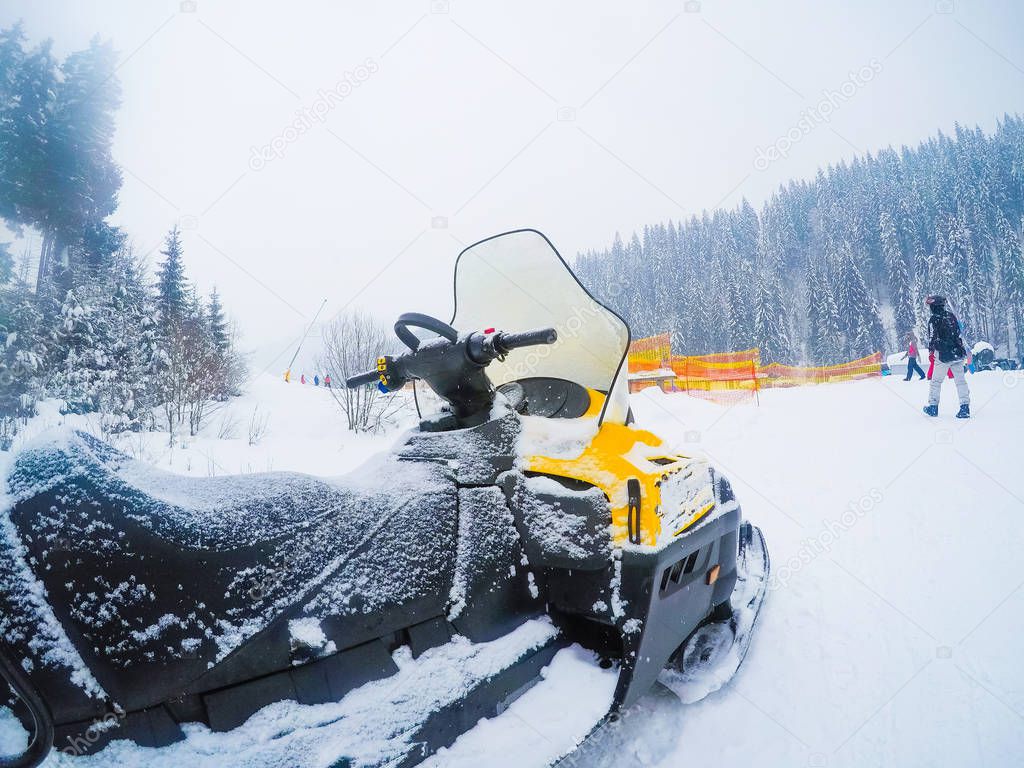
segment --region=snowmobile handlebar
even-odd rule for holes
[[[376,382],[379,378],[379,374],[375,369],[346,379],[345,383],[347,388],[354,388]]]
[[[501,339],[496,339],[495,346],[499,346],[506,351],[524,347],[540,345],[549,345],[557,342],[557,331],[553,328],[542,328],[520,333],[505,333],[497,334]]]
[[[417,351],[421,342],[419,338],[409,330],[409,326],[431,331],[455,344],[458,340],[458,332],[449,324],[427,315],[419,313],[403,313],[395,323],[394,330],[399,339],[413,352]]]
[[[494,390],[483,369],[493,361],[503,357],[513,350],[531,346],[553,344],[558,340],[555,328],[543,328],[517,333],[488,330],[461,336],[452,326],[437,319],[415,313],[401,315],[395,326],[396,333],[410,351],[396,357],[384,356],[378,359],[377,369],[346,378],[346,387],[353,388],[377,382],[383,391],[394,391],[414,379],[423,379],[442,399],[447,400],[458,419],[465,420],[488,411],[494,399]],[[422,341],[410,331],[410,326],[436,332],[440,338]]]

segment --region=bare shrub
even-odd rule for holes
[[[346,416],[348,429],[357,432],[378,433],[405,405],[405,400],[394,393],[382,393],[375,383],[351,389],[345,388],[344,379],[375,368],[378,357],[394,352],[396,345],[391,329],[366,313],[350,311],[340,315],[322,329],[323,352],[318,366],[337,378],[337,383],[329,391]]]
[[[235,354],[228,354],[212,345],[201,325],[193,320],[171,324],[163,344],[160,377],[160,394],[163,405],[164,417],[173,442],[175,431],[181,426],[187,425],[189,436],[196,436],[210,414],[230,393],[230,386],[236,385],[240,377],[244,377],[244,366]]]
[[[238,435],[239,418],[230,411],[225,411],[218,424],[217,438],[223,440],[235,439]]]
[[[260,414],[258,405],[254,407],[248,426],[248,445],[253,446],[258,445],[266,435],[269,423],[269,414]]]

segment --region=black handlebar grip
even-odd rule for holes
[[[502,333],[499,344],[506,351],[518,348],[539,345],[547,345],[554,344],[557,340],[557,331],[553,328],[542,328],[520,333]]]
[[[351,389],[359,386],[373,383],[379,380],[380,375],[378,371],[372,370],[346,379],[346,387]]]

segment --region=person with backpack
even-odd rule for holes
[[[918,373],[922,381],[925,377],[925,373],[919,362],[919,352],[917,346],[918,342],[915,333],[911,332],[907,334],[905,341],[908,345],[904,358],[908,361],[907,372],[904,381],[910,381],[914,373]]]
[[[947,372],[951,372],[954,379],[960,404],[956,418],[970,418],[970,393],[965,377],[964,362],[967,352],[961,336],[959,323],[955,315],[946,308],[946,298],[934,295],[926,298],[926,305],[930,308],[931,314],[929,320],[929,352],[936,357],[929,389],[929,404],[923,408],[925,414],[932,417],[937,417],[941,388]]]

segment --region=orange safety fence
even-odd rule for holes
[[[752,360],[759,365],[760,357],[760,349],[755,347],[747,350],[713,353],[696,356],[691,356],[692,359],[702,361],[710,364],[727,363],[748,363]]]
[[[814,367],[785,365],[778,363],[761,365],[759,348],[692,356],[671,355],[671,334],[665,333],[632,341],[628,354],[628,370],[630,374],[630,392],[637,392],[655,385],[667,392],[684,392],[690,395],[719,402],[737,402],[747,399],[755,399],[760,388],[776,388],[856,380],[881,376],[882,356],[880,352],[860,359],[834,365]]]
[[[671,336],[668,332],[653,336],[634,340],[629,347],[627,360],[629,372],[653,371],[665,366],[671,356]]]
[[[759,385],[757,370],[759,363],[759,350],[755,348],[743,351],[695,356],[672,356],[670,366],[675,376],[668,391],[681,391],[693,396],[714,401],[731,403],[756,398]]]
[[[878,352],[871,355],[852,361],[829,366],[813,367],[790,366],[777,363],[773,363],[762,367],[758,371],[762,387],[775,388],[856,380],[881,376],[882,354]]]

